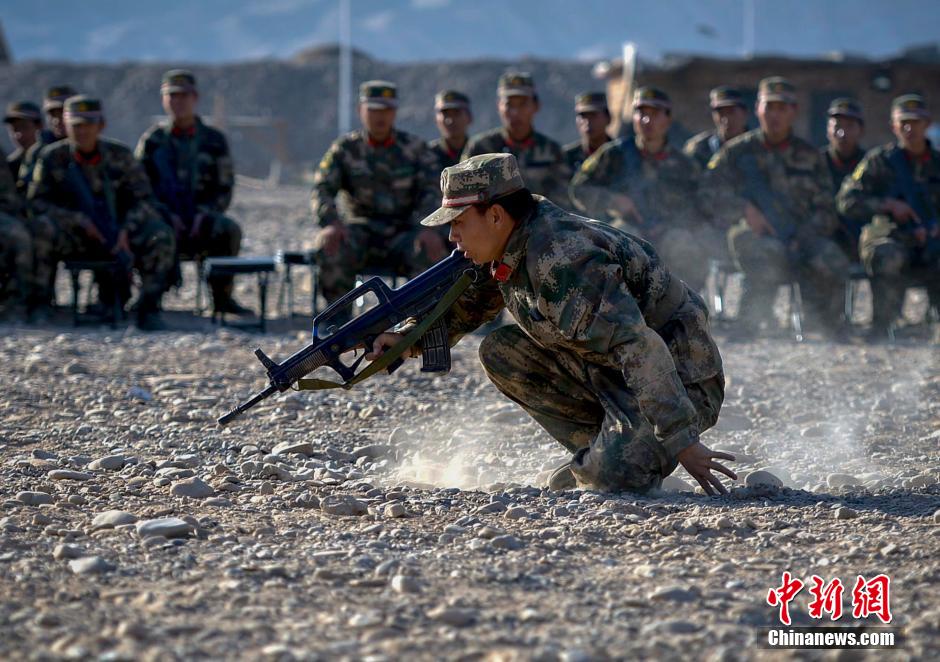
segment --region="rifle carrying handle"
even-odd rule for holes
[[[422,372],[431,373],[448,373],[451,368],[451,356],[448,332],[445,322],[441,317],[434,323],[422,337]]]

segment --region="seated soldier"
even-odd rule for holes
[[[645,491],[656,487],[681,463],[709,494],[727,491],[712,470],[737,478],[716,459],[734,460],[733,456],[708,450],[699,440],[700,434],[715,424],[725,394],[722,360],[709,332],[706,307],[702,299],[666,269],[649,243],[604,224],[571,214],[541,196],[529,194],[512,154],[485,154],[443,171],[443,207],[422,222],[428,226],[450,224],[450,238],[475,264],[486,265],[492,277],[483,276],[460,297],[444,318],[452,343],[493,318],[505,307],[517,323],[496,330],[482,341],[479,352],[486,374],[501,392],[524,408],[547,432],[572,453],[572,459],[552,476],[551,488],[579,487],[591,489]],[[401,340],[401,333],[380,334],[368,358],[373,359]]]
[[[23,210],[21,200],[16,190],[14,180],[8,169],[0,167],[0,318],[14,319],[21,318],[26,312],[25,307],[29,299],[33,269],[33,247],[30,232],[20,216]]]
[[[9,103],[4,118],[11,141],[16,148],[7,157],[7,162],[12,176],[15,182],[19,175],[19,171],[24,159],[25,155],[32,146],[38,142],[42,129],[42,117],[39,107],[34,103],[27,101]]]
[[[67,137],[65,125],[63,119],[63,108],[65,100],[79,93],[67,85],[59,85],[48,89],[43,101],[43,111],[45,115],[47,128],[41,130],[35,143],[25,151],[21,162],[17,178],[17,187],[25,197],[40,150],[45,146]]]
[[[164,328],[159,312],[160,299],[164,290],[166,275],[172,266],[175,247],[172,231],[160,218],[151,202],[152,192],[146,174],[127,146],[100,136],[106,124],[99,100],[83,96],[76,96],[66,100],[64,118],[69,138],[43,148],[36,163],[28,196],[35,213],[51,220],[55,228],[54,255],[60,259],[111,260],[117,265],[110,272],[96,275],[100,286],[109,292],[102,301],[125,292],[131,269],[136,267],[141,277],[141,290],[137,305],[137,326],[144,330],[156,330]],[[119,271],[122,276],[117,283],[109,276]],[[41,301],[50,301],[48,294]]]
[[[150,127],[140,138],[135,153],[149,177],[157,202],[157,208],[175,232],[177,253],[174,269],[168,276],[166,287],[180,286],[179,256],[236,256],[239,252],[242,236],[241,227],[224,213],[231,202],[234,183],[233,165],[225,135],[218,130],[205,125],[196,112],[198,96],[194,74],[184,70],[172,70],[164,73],[161,87],[162,105],[170,121]],[[233,299],[233,277],[214,275],[209,280],[215,312],[240,314],[251,312]]]
[[[436,206],[440,198],[437,177],[432,173],[433,157],[422,139],[394,128],[397,105],[397,87],[387,81],[369,81],[361,84],[358,111],[363,128],[340,137],[331,146],[319,164],[312,199],[313,214],[322,229],[317,239],[321,287],[325,299],[330,303],[353,288],[356,275],[364,268],[379,267],[407,277],[419,273],[447,255],[446,242],[436,230],[419,227],[419,220]],[[340,193],[344,193],[342,212],[337,199]]]

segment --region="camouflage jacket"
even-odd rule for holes
[[[709,334],[705,304],[678,279],[673,279],[648,243],[605,224],[570,214],[538,195],[537,210],[514,229],[501,260],[501,271],[508,271],[508,277],[482,279],[463,294],[445,318],[453,341],[499,314],[504,304],[525,333],[542,347],[565,349],[592,363],[620,371],[648,421],[671,457],[698,439],[696,413],[683,384],[699,382],[722,373],[721,357]],[[666,323],[682,325],[682,333],[660,335]]]
[[[700,190],[701,205],[709,210],[722,225],[730,226],[743,218],[746,205],[752,192],[748,185],[748,178],[759,176],[764,179],[775,200],[785,202],[795,227],[795,238],[807,240],[817,237],[828,237],[837,229],[837,220],[832,195],[831,177],[825,162],[817,149],[804,140],[793,136],[781,146],[769,147],[765,142],[762,129],[755,129],[731,140],[710,160]],[[757,172],[745,172],[741,162],[746,166],[750,160],[756,165]]]
[[[95,199],[107,202],[109,208],[113,208],[117,224],[132,234],[141,223],[155,215],[150,184],[143,168],[126,145],[110,139],[99,138],[97,152],[100,158],[94,163],[80,162],[72,144],[66,138],[43,148],[37,161],[29,187],[28,198],[35,213],[48,215],[66,231],[74,231],[91,220],[82,210],[81,192],[73,181],[76,167],[78,176],[82,176]]]
[[[19,216],[22,211],[22,200],[17,190],[15,182],[11,172],[6,168],[0,168],[0,213],[12,216]]]
[[[705,216],[698,208],[696,194],[699,187],[700,171],[693,161],[668,144],[663,151],[655,155],[648,155],[639,150],[632,138],[621,138],[606,144],[585,161],[571,181],[571,197],[576,207],[590,217],[605,220],[622,218],[622,212],[618,208],[611,194],[624,194],[630,197],[643,218],[642,224],[638,219],[622,219],[632,226],[637,227],[644,238],[654,241],[659,234],[670,226],[691,227],[701,222]]]
[[[565,161],[560,145],[543,134],[534,131],[528,139],[519,143],[513,142],[503,128],[498,128],[474,136],[469,140],[462,155],[462,160],[481,154],[492,153],[511,153],[515,156],[522,176],[527,188],[533,193],[545,196],[562,207],[569,207],[567,187],[572,174]]]
[[[563,156],[572,174],[578,171],[585,160],[611,140],[609,137],[602,145],[592,152],[586,151],[579,140],[568,144],[563,147]]]
[[[855,154],[850,160],[842,161],[830,145],[820,149],[820,151],[826,161],[832,180],[832,191],[834,196],[838,193],[845,178],[851,175],[865,154],[865,150],[858,147]]]
[[[7,155],[7,160],[8,168],[15,183],[18,184],[19,171],[25,155],[25,150],[20,147],[16,147],[11,153]]]
[[[177,135],[167,121],[153,126],[142,135],[136,147],[135,156],[142,164],[148,176],[161,212],[177,214],[188,224],[197,213],[222,213],[230,206],[234,185],[234,167],[225,136],[220,130],[205,125],[198,116],[192,135]]]
[[[23,156],[16,179],[18,189],[24,197],[27,195],[29,185],[32,180],[35,166],[42,148],[55,142],[58,140],[52,132],[47,129],[43,129],[40,133],[37,142],[28,149]]]
[[[712,157],[722,146],[721,139],[714,130],[710,130],[699,133],[687,140],[682,149],[683,153],[697,162],[702,169],[706,168],[708,163]]]
[[[446,168],[457,164],[461,159],[461,151],[451,151],[444,138],[439,138],[428,143],[428,147],[434,159],[434,165],[433,170],[439,177],[441,172]]]
[[[387,145],[373,145],[363,130],[356,130],[337,139],[326,152],[316,172],[312,203],[313,214],[322,227],[340,220],[346,223],[367,225],[383,233],[393,233],[416,227],[422,219],[438,207],[441,199],[439,187],[440,172],[433,174],[433,158],[424,141],[410,134],[395,129]],[[341,215],[337,199],[341,192],[343,206]]]

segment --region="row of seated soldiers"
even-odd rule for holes
[[[149,331],[165,328],[160,314],[162,294],[181,281],[180,259],[238,255],[241,241],[241,227],[225,214],[233,195],[234,169],[224,134],[204,124],[196,112],[198,94],[193,73],[174,69],[163,76],[160,95],[169,120],[147,129],[133,152],[123,144],[104,137],[105,117],[100,100],[78,94],[70,86],[57,86],[47,91],[42,109],[30,102],[11,103],[4,118],[17,149],[8,158],[9,169],[0,167],[0,283],[6,291],[5,314],[40,322],[48,318],[54,301],[55,272],[59,260],[95,261],[107,267],[96,273],[100,311],[110,311],[116,296],[122,307],[129,303],[133,270],[140,276],[140,293],[134,305],[138,327]],[[232,277],[209,277],[215,311],[240,314],[249,312],[232,297]],[[43,112],[49,127],[43,129]]]
[[[925,137],[931,119],[922,96],[898,96],[891,105],[891,125],[897,142],[865,152],[859,145],[865,122],[860,104],[849,98],[836,99],[827,111],[829,145],[820,150],[792,133],[798,110],[795,86],[782,77],[768,77],[758,83],[757,129],[748,131],[749,110],[739,90],[724,86],[712,90],[709,101],[716,129],[693,137],[681,148],[668,142],[673,112],[668,94],[651,86],[635,90],[631,134],[614,140],[606,133],[611,118],[602,92],[577,95],[574,108],[580,141],[564,147],[534,129],[540,101],[531,75],[509,71],[497,83],[501,127],[470,137],[472,110],[468,96],[450,89],[435,97],[436,122],[442,137],[429,144],[394,127],[398,92],[390,81],[369,81],[360,87],[359,112],[362,128],[336,139],[318,166],[312,202],[314,215],[323,229],[319,239],[324,294],[331,301],[346,291],[362,268],[396,266],[405,274],[418,272],[446,252],[446,237],[418,224],[441,200],[436,180],[443,168],[476,155],[496,152],[513,153],[529,188],[559,205],[621,227],[653,243],[670,268],[696,290],[704,287],[710,260],[731,257],[746,279],[736,332],[752,336],[772,319],[772,302],[779,283],[801,282],[810,325],[833,338],[845,335],[844,284],[853,263],[862,262],[871,278],[874,298],[873,338],[887,338],[901,310],[905,290],[912,276],[927,285],[932,305],[940,305],[940,253],[936,210],[940,201],[940,156]]]

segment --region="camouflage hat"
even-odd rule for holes
[[[161,86],[161,94],[196,92],[196,80],[194,75],[190,70],[176,69],[167,71],[163,74]]]
[[[764,78],[759,82],[758,93],[759,100],[768,101],[779,101],[791,104],[797,103],[796,92],[796,87],[788,80],[782,77],[775,76]]]
[[[50,87],[46,92],[43,103],[43,110],[46,111],[64,108],[63,107],[65,100],[79,93],[70,86],[64,85]]]
[[[710,108],[714,110],[722,107],[739,106],[743,108],[747,107],[742,93],[739,89],[729,86],[719,86],[712,89],[709,94],[709,98]]]
[[[489,153],[475,156],[453,166],[444,169],[441,175],[440,186],[443,195],[442,206],[420,222],[425,226],[436,226],[450,223],[470,206],[474,204],[486,203],[524,188],[525,186],[514,155],[507,153]]]
[[[644,86],[637,89],[634,94],[633,105],[634,109],[645,106],[660,108],[667,110],[671,110],[671,101],[668,95],[661,89],[651,86]]]
[[[18,102],[12,102],[7,105],[4,122],[9,123],[16,119],[24,119],[38,122],[42,122],[42,114],[40,108],[35,103],[28,101],[20,101]]]
[[[930,114],[926,102],[922,96],[918,94],[906,94],[895,98],[892,102],[891,107],[892,117],[899,120],[910,119],[930,119]]]
[[[602,92],[586,92],[580,94],[575,97],[575,113],[590,112],[608,111],[606,94]]]
[[[455,90],[444,90],[439,92],[435,95],[434,110],[462,109],[470,111],[470,99],[464,94]]]
[[[847,97],[835,98],[831,103],[827,111],[827,116],[831,117],[838,116],[842,116],[852,118],[860,121],[864,120],[863,111],[861,105],[857,100]]]
[[[384,108],[398,108],[397,86],[393,83],[380,80],[371,80],[361,84],[359,90],[359,102],[367,108],[379,109]]]
[[[511,71],[505,73],[500,76],[498,84],[498,96],[504,98],[514,96],[520,96],[535,97],[536,93],[534,81],[531,75],[527,72],[521,72]]]
[[[105,120],[100,100],[84,95],[77,95],[71,97],[65,101],[64,108],[64,119],[67,124],[99,123]]]

